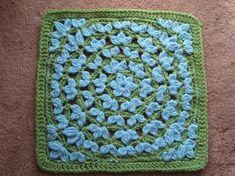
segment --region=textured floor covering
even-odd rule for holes
[[[33,175],[38,176],[51,174],[41,172],[37,167],[35,161],[35,153],[34,149],[35,141],[34,129],[35,107],[35,84],[36,66],[38,58],[38,45],[40,26],[40,19],[43,12],[48,9],[75,8],[87,9],[96,8],[130,8],[171,10],[191,13],[198,17],[204,25],[203,33],[206,73],[207,73],[209,105],[208,113],[209,125],[209,159],[208,166],[202,171],[191,173],[129,173],[124,175],[131,176],[138,176],[142,175],[155,176],[171,176],[175,175],[196,176],[200,175],[211,176],[235,176],[235,74],[235,0],[222,1],[214,0],[172,0],[168,1],[162,0],[125,0],[98,0],[93,1],[83,0],[61,1],[43,0],[35,1],[29,0],[19,1],[7,0],[8,1],[0,0],[0,175],[9,176]],[[103,174],[83,174],[86,175],[109,176],[125,174]]]

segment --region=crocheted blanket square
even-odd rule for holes
[[[191,171],[204,168],[207,162],[208,149],[207,134],[207,90],[206,85],[201,31],[202,26],[198,19],[189,14],[161,11],[127,10],[53,10],[48,12],[43,16],[40,41],[40,57],[38,65],[36,92],[36,151],[37,163],[41,169],[52,172],[70,172],[81,173],[90,172],[173,171]]]

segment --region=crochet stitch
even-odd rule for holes
[[[205,76],[203,62],[201,31],[201,23],[194,17],[187,14],[160,11],[112,10],[82,11],[48,11],[43,18],[40,47],[40,58],[38,68],[37,88],[36,131],[37,140],[36,149],[38,165],[43,169],[54,172],[96,172],[100,171],[113,172],[138,171],[162,171],[197,170],[203,168],[207,161],[207,132],[206,107],[207,101]]]

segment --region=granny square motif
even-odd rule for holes
[[[188,14],[160,11],[121,10],[67,11],[49,11],[43,16],[40,45],[40,57],[38,65],[36,100],[36,151],[38,165],[44,170],[55,172],[110,172],[149,171],[188,171],[202,169],[207,163],[207,96],[203,56],[201,25],[196,18]]]

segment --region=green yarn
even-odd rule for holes
[[[188,14],[160,11],[122,10],[99,10],[87,11],[81,10],[77,11],[73,10],[64,10],[59,11],[48,11],[43,17],[40,44],[40,57],[38,65],[36,100],[36,151],[38,166],[44,170],[55,172],[116,172],[139,171],[143,172],[148,171],[189,171],[201,169],[204,167],[207,161],[207,149],[208,145],[207,138],[207,92],[204,67],[203,62],[203,55],[201,27],[201,23],[194,17]],[[92,159],[82,163],[74,161],[63,162],[59,160],[52,160],[49,156],[48,140],[47,138],[46,127],[48,123],[57,125],[55,119],[50,118],[55,116],[53,112],[53,107],[51,103],[50,88],[50,82],[52,78],[53,67],[59,54],[49,54],[48,49],[51,38],[51,33],[53,26],[53,22],[63,20],[68,18],[82,18],[89,19],[89,24],[95,24],[101,22],[114,22],[118,20],[122,21],[129,19],[139,23],[151,25],[157,29],[162,30],[153,21],[160,18],[173,20],[182,23],[186,23],[190,25],[190,31],[192,35],[193,45],[194,50],[193,54],[187,55],[187,60],[192,80],[193,90],[193,98],[191,103],[192,109],[190,112],[190,119],[183,126],[188,127],[195,119],[198,125],[198,134],[195,158],[172,161],[164,161],[160,159],[162,153],[170,148],[178,147],[179,143],[174,143],[173,146],[160,149],[156,154],[142,153],[133,157],[108,156],[98,153],[93,153],[81,148],[78,149]],[[68,72],[71,62],[66,62],[64,66],[65,73],[62,77],[60,83],[61,89],[67,85],[67,80],[69,76]],[[145,123],[141,123],[129,128],[135,130],[142,129],[144,125],[159,116],[159,111],[147,118]],[[77,147],[66,143],[66,137],[59,132],[58,139],[69,151],[76,151]],[[80,130],[85,131],[88,139],[93,139],[92,133],[89,133],[87,127],[82,127],[73,121],[69,121],[69,125],[73,126]],[[130,141],[130,145],[135,145],[141,142],[147,142],[151,143],[155,140],[153,136],[148,135],[140,139],[134,141]],[[155,96],[152,92],[146,99],[144,106],[138,108],[137,112],[140,114],[144,112],[148,103],[154,101]],[[64,94],[60,94],[60,99],[65,103],[65,115],[68,117],[72,115],[69,109],[69,101]],[[90,77],[95,80],[102,71],[101,69],[109,63],[109,61],[102,63],[101,68],[92,73]],[[166,130],[172,123],[176,122],[177,118],[172,118],[165,122],[166,127],[158,135],[162,137]],[[77,95],[76,103],[80,105],[85,110],[84,99],[79,91]],[[115,131],[123,129],[115,125],[111,125],[105,122],[104,124],[108,130]],[[94,61],[95,57],[101,53],[101,50],[90,55],[86,63]],[[142,53],[144,51],[135,43],[128,45],[132,50],[135,49]],[[60,53],[63,49],[63,47],[66,42],[66,38],[62,38],[60,45],[56,53]],[[131,116],[130,112],[119,111],[126,121]],[[85,113],[88,117],[89,123],[98,124],[94,118],[90,117],[88,109]],[[148,76],[151,77],[151,67],[145,63],[144,68]],[[117,146],[123,146],[122,141],[111,138],[111,142]],[[70,55],[69,60],[70,61],[77,57],[79,53],[83,52],[83,49]],[[153,42],[160,50],[164,50],[164,46],[157,40]],[[95,104],[101,109],[102,103],[100,99],[95,97]],[[130,31],[124,33],[137,38],[142,36]],[[181,100],[183,93],[180,88],[175,100]],[[95,142],[100,145],[108,144],[108,141],[99,139]],[[109,116],[116,115],[114,111],[108,110],[104,112]],[[125,57],[114,56],[115,60],[121,62]],[[94,85],[89,85],[90,92],[95,93],[95,89]],[[164,79],[168,79],[168,75],[167,71],[163,70],[163,75]],[[112,95],[112,89],[106,86],[105,91]],[[134,82],[140,84],[142,80],[135,76]],[[168,91],[165,98],[166,103],[171,99]],[[93,35],[101,38],[107,38],[101,33]],[[138,90],[132,92],[132,96],[138,97]],[[117,77],[110,76],[107,82],[109,83]],[[117,102],[124,102],[125,98],[118,97]],[[89,45],[91,39],[85,40],[84,46]],[[131,71],[126,69],[125,75],[131,76]],[[114,30],[108,35],[115,35],[119,30]],[[185,132],[182,136],[183,141],[188,138]],[[82,75],[76,74],[76,80],[80,80]],[[175,31],[167,30],[168,33],[173,35]],[[108,45],[103,48],[111,49],[111,45]],[[171,57],[175,56],[170,52],[166,52]],[[142,63],[141,59],[135,63]],[[74,34],[78,31],[69,31]],[[158,56],[153,58],[158,61]],[[176,41],[183,44],[179,39]],[[81,72],[85,71],[85,66]],[[145,33],[143,36],[148,37]]]

